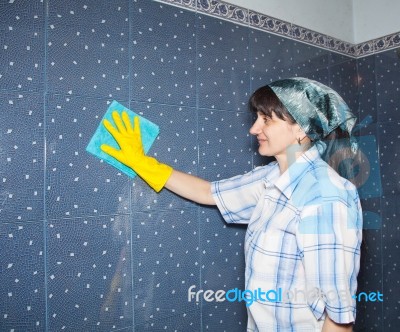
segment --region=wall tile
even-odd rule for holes
[[[384,50],[388,50],[392,48],[397,48],[397,52],[400,45],[400,32],[395,32],[395,33],[375,39],[376,40],[370,41],[374,44],[374,48],[376,52],[382,51]]]
[[[195,302],[188,302],[188,290],[191,285],[199,285],[200,258],[199,247],[199,231],[197,219],[197,209],[187,209],[183,210],[155,211],[148,213],[134,213],[132,217],[133,282],[134,287],[133,294],[135,309],[134,314],[135,325],[152,324],[163,324],[155,322],[173,317],[178,318],[196,311],[198,307]],[[184,325],[189,324],[186,318],[181,321],[186,321]],[[196,324],[195,320],[191,323]]]
[[[385,283],[386,287],[390,287],[397,291],[400,291],[400,272],[397,267],[398,263],[398,259],[400,256],[400,249],[399,245],[400,237],[400,227],[398,223],[398,219],[400,214],[399,199],[399,195],[390,195],[382,197],[382,253],[384,258],[383,264],[387,266],[387,270],[393,278],[397,278],[397,281],[392,283]],[[393,297],[388,294],[389,297]]]
[[[178,314],[158,320],[153,320],[144,324],[135,326],[134,331],[146,332],[147,331],[155,332],[170,331],[183,331],[181,332],[189,331],[198,332],[202,331],[201,328],[201,320],[200,322],[201,312],[199,307],[193,311],[187,312],[182,314]]]
[[[360,296],[361,301],[357,301],[357,311],[356,322],[354,328],[354,332],[369,331],[374,332],[383,331],[383,303],[379,301],[373,302],[369,301],[365,301],[365,294]],[[370,264],[362,265],[358,279],[358,284],[357,295],[363,292],[367,293],[380,291],[382,294],[382,264]]]
[[[386,195],[392,195],[399,194],[400,190],[400,175],[398,169],[400,154],[400,142],[399,123],[393,122],[391,123],[378,124],[377,131],[378,129],[378,137],[380,160],[381,174],[383,194]]]
[[[328,36],[325,35],[315,31],[309,30],[303,27],[296,25],[292,23],[292,35],[291,33],[292,38],[299,40],[305,43],[309,43],[314,45],[312,46],[315,46],[326,47],[328,42]]]
[[[359,171],[361,175],[360,177],[361,181],[357,181],[357,187],[359,194],[362,199],[377,198],[382,196],[382,183],[380,163],[379,148],[378,137],[377,124],[373,123],[359,130],[356,134],[360,155],[360,165]]]
[[[44,172],[44,146],[43,141],[44,133],[43,96],[37,93],[24,93],[11,92],[0,94],[0,106],[2,114],[0,118],[0,198],[0,218],[6,222],[21,221],[38,221],[44,218],[43,208]]]
[[[325,69],[328,67],[329,61],[329,52],[320,48],[316,48],[306,44],[294,41],[293,40],[292,52],[293,64],[293,68],[292,70],[295,75],[301,77],[306,73],[311,72],[315,72],[316,70]]]
[[[46,117],[47,117],[46,139],[47,147],[46,182],[46,216],[50,219],[56,219],[111,214],[123,214],[130,213],[131,206],[130,195],[131,179],[108,164],[101,161],[85,151],[85,149],[108,107],[107,100],[73,97],[65,97],[57,95],[50,95],[48,100]]]
[[[360,122],[368,116],[372,117],[372,122],[376,123],[378,118],[377,111],[377,103],[376,84],[375,61],[375,56],[369,56],[357,60],[357,72],[358,76],[359,96],[359,110]]]
[[[35,223],[10,223],[4,222],[0,224],[0,246],[2,254],[0,256],[1,276],[0,299],[1,297],[0,314],[0,330],[5,331],[44,331],[46,327],[45,306],[45,275],[43,222]]]
[[[161,162],[169,165],[176,169],[195,175],[197,174],[198,162],[198,148],[197,111],[193,108],[145,103],[131,102],[131,108],[148,119],[158,124],[160,128],[160,133],[148,154],[155,157]],[[162,210],[193,207],[194,204],[179,197],[165,189],[158,193],[154,191],[146,184],[142,180],[137,178],[132,189],[132,210],[139,211]]]
[[[49,1],[48,35],[47,46],[48,52],[47,61],[48,88],[49,92],[73,95],[90,95],[120,99],[128,99],[128,83],[129,67],[128,63],[129,13],[127,0],[118,0],[110,2],[91,0],[81,0],[72,2]]]
[[[302,70],[298,72],[295,69],[294,72],[295,76],[305,77],[310,79],[315,80],[329,86],[330,85],[329,80],[329,72],[328,68],[319,68],[321,69],[312,70],[307,72]]]
[[[326,36],[326,44],[327,48],[333,51],[338,52],[337,54],[343,54],[343,55],[352,57],[356,56],[356,45],[328,36]]]
[[[400,88],[399,84],[400,70],[400,63],[399,52],[396,50],[392,50],[386,52],[380,53],[375,56],[375,68],[377,80],[377,89],[376,87],[378,110],[378,122],[400,122]]]
[[[132,281],[131,258],[131,228],[129,216],[103,216],[92,218],[80,218],[64,220],[54,220],[48,223],[47,229],[48,243],[48,281],[48,315],[50,331],[70,330],[74,331],[91,330],[109,331],[132,325]]]
[[[198,100],[198,106],[201,108],[206,108],[237,111],[245,111],[247,107],[247,100],[249,96],[250,82],[250,69],[248,43],[249,44],[247,28],[224,21],[215,19],[204,15],[198,15],[196,23],[197,27],[197,70],[198,80],[197,84]]]
[[[177,6],[181,6],[184,8],[190,9],[193,10],[196,8],[196,4],[197,0],[166,0],[161,2],[164,2],[169,3]]]
[[[247,321],[247,315],[246,311],[245,306],[242,302],[233,302],[233,303],[225,301],[217,304],[211,303],[205,304],[202,308],[202,321],[203,331],[238,331],[236,332],[246,331]]]
[[[329,67],[329,75],[330,79],[329,86],[339,93],[339,94],[346,102],[352,111],[358,116],[358,78],[357,73],[356,60],[353,59],[346,62],[335,65]]]
[[[355,45],[355,55],[358,56],[372,55],[373,54],[375,50],[375,46],[373,41],[368,41]]]
[[[202,250],[201,255],[201,289],[215,291],[222,290],[227,291],[231,289],[237,288],[241,290],[245,289],[244,276],[245,272],[244,253],[244,242],[246,227],[237,225],[227,225],[222,218],[217,209],[204,207],[200,211],[200,218],[201,232],[200,241]],[[202,300],[202,320],[204,330],[216,331],[227,330],[242,331],[245,327],[247,322],[246,309],[244,302],[231,302],[227,301],[219,302],[209,302]]]
[[[44,66],[45,30],[44,26],[45,16],[45,6],[43,1],[37,0],[24,0],[19,2],[9,1],[2,1],[0,4],[1,20],[0,24],[1,38],[0,44],[1,48],[0,79],[0,90],[12,91],[41,91],[44,86]]]
[[[374,247],[367,251],[368,254],[367,257],[372,260],[376,262],[381,260],[377,251],[380,251],[380,240],[381,236],[379,233],[382,227],[381,206],[381,197],[373,198],[361,199],[361,203],[363,212],[363,230],[372,230],[364,234],[365,236],[369,235],[368,237],[370,241],[367,241]],[[364,244],[367,245],[367,243]]]
[[[131,98],[140,101],[156,102],[177,105],[196,106],[196,56],[195,13],[170,6],[146,0],[139,0],[132,3],[132,14],[133,20],[131,30],[131,46],[132,53],[130,74]],[[158,12],[162,12],[162,15],[153,15]]]
[[[202,207],[200,211],[201,237],[202,259],[201,257],[202,279],[202,288],[206,287],[217,291],[217,287],[223,287],[224,291],[236,287],[244,287],[244,239],[246,230],[246,226],[234,225],[227,225],[216,208],[212,208]]]
[[[346,62],[352,59],[352,58],[347,55],[346,55],[339,53],[333,52],[329,52],[329,64],[331,65],[335,65],[344,62]]]
[[[400,254],[400,249],[399,245],[400,241],[400,233],[399,218],[400,214],[399,199],[399,195],[389,195],[382,198],[382,217],[383,221],[382,236],[382,247],[384,260],[383,263],[383,288],[384,300],[383,305],[384,331],[393,331],[397,329],[399,318],[399,302],[398,295],[400,292],[400,271],[398,265]]]
[[[250,30],[249,51],[250,49],[251,79],[251,91],[254,91],[258,88],[272,82],[272,81],[290,76],[292,76],[293,58],[293,42],[285,38],[280,37],[257,30]]]
[[[383,293],[384,294],[383,309],[383,327],[382,331],[394,331],[398,329],[399,315],[399,302],[398,298],[399,290],[399,283],[400,275],[398,267],[396,266],[383,265],[384,282]]]
[[[199,175],[209,180],[217,180],[233,176],[251,170],[252,163],[251,148],[251,139],[249,134],[251,115],[247,113],[224,111],[199,110],[199,152],[200,156],[199,167]]]

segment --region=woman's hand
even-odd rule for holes
[[[139,117],[134,117],[134,127],[132,128],[128,114],[125,112],[122,113],[122,120],[118,112],[114,111],[112,115],[116,128],[107,120],[104,120],[103,124],[108,131],[113,137],[118,144],[120,148],[119,150],[105,144],[101,145],[101,150],[113,157],[125,165],[133,169],[134,169],[136,163],[140,162],[140,159],[144,157],[140,130]]]
[[[142,144],[139,117],[134,117],[134,127],[132,127],[128,114],[125,112],[122,113],[122,120],[118,112],[114,111],[112,115],[116,128],[106,119],[103,123],[105,127],[114,138],[118,144],[120,149],[116,149],[108,145],[101,145],[101,150],[114,158],[123,164],[131,168],[151,187],[158,193],[164,186],[171,174],[173,170],[170,166],[158,162],[155,158],[146,156],[144,153]]]

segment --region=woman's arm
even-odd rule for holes
[[[122,112],[122,117],[116,110],[112,114],[115,126],[107,120],[104,120],[104,126],[113,137],[119,145],[119,149],[106,145],[101,145],[101,150],[132,169],[148,184],[158,193],[164,187],[177,194],[185,198],[201,204],[216,205],[211,193],[211,183],[200,178],[174,170],[168,165],[159,162],[155,158],[145,155],[142,144],[139,116],[134,118],[134,126],[132,126],[131,120],[126,112]]]
[[[211,183],[198,177],[185,173],[175,170],[173,170],[171,175],[165,184],[165,188],[187,199],[195,202],[201,204],[210,205],[214,205],[216,204],[212,196],[211,191]]]
[[[352,332],[353,325],[352,323],[346,324],[338,324],[331,320],[327,314],[323,325],[322,332]]]

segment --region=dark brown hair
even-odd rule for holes
[[[256,114],[260,112],[269,118],[272,118],[272,113],[274,113],[279,119],[287,121],[292,124],[296,123],[295,119],[291,115],[271,88],[267,85],[256,90],[252,95],[249,100],[248,105],[249,110],[253,113]]]

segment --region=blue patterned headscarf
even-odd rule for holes
[[[305,78],[298,77],[287,79],[279,80],[269,84],[268,85],[274,92],[298,124],[304,131],[311,140],[316,141],[322,140],[338,127],[350,135],[356,121],[356,117],[350,110],[348,106],[338,93],[324,84]],[[354,145],[351,149],[354,150]]]

